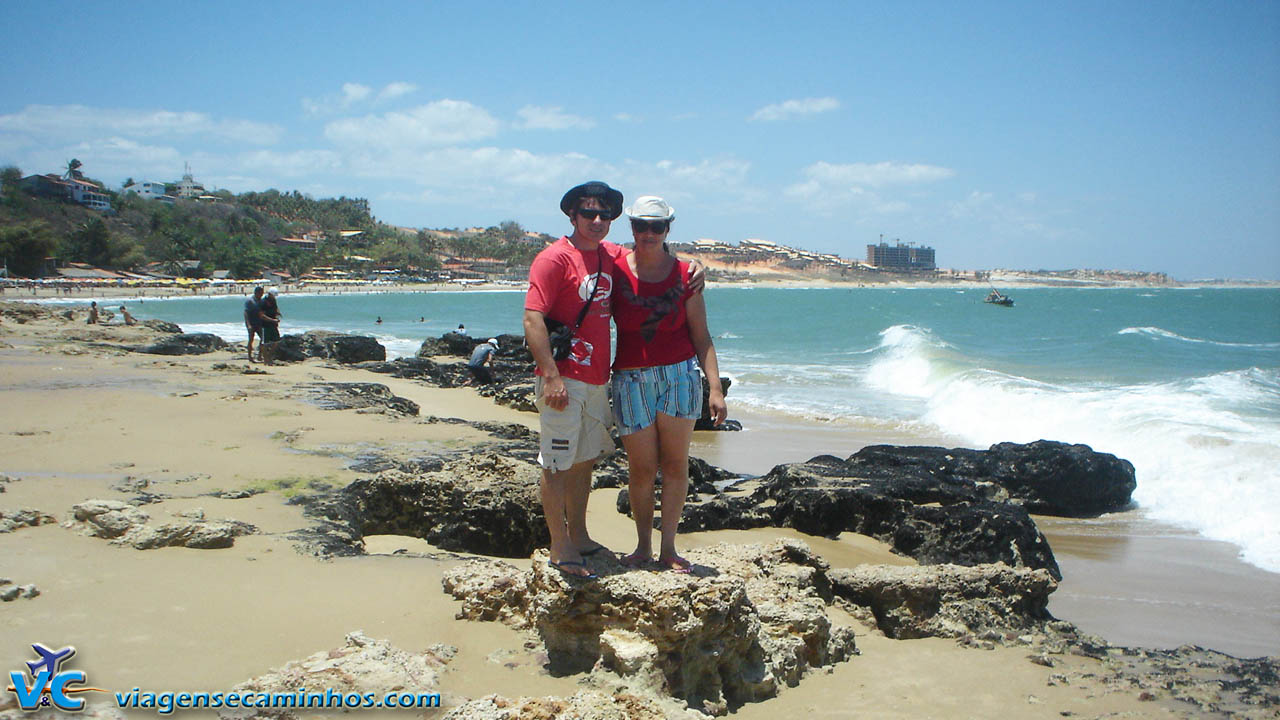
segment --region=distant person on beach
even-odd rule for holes
[[[474,379],[484,386],[494,381],[490,369],[499,346],[496,338],[491,338],[475,347],[469,360],[467,366]],[[469,385],[470,381],[465,384]]]
[[[96,301],[92,301],[89,311],[89,315],[87,320],[87,324],[98,324],[99,320],[99,312]]]
[[[132,326],[137,324],[136,319],[129,313],[124,305],[121,305],[119,309],[122,315],[124,323],[128,326]]]
[[[264,364],[273,365],[278,343],[280,339],[279,326],[281,315],[277,302],[278,289],[274,286],[268,289],[267,294],[260,302],[260,316],[262,324],[262,333],[261,353]]]
[[[377,316],[375,323],[376,324],[382,324],[383,320],[382,320],[381,316]]]
[[[262,335],[262,325],[260,303],[263,296],[263,290],[262,286],[256,286],[251,297],[246,299],[243,310],[245,325],[248,333],[247,350],[248,361],[253,362],[255,358],[253,350],[254,340]]]
[[[629,470],[629,499],[638,537],[637,549],[620,560],[624,565],[639,566],[652,561],[652,537],[656,475],[661,469],[662,481],[660,565],[677,572],[690,573],[692,565],[677,553],[675,539],[688,487],[688,457],[693,428],[702,411],[702,382],[699,365],[709,384],[709,410],[714,425],[723,423],[727,414],[714,345],[708,329],[704,296],[689,289],[690,266],[669,254],[664,245],[676,212],[661,197],[641,196],[626,210],[635,242],[632,252],[614,264],[612,276],[614,290],[613,315],[617,330],[617,346],[611,383],[614,419],[627,454]]]
[[[466,335],[467,331],[464,325],[460,323],[455,332],[461,335]]]

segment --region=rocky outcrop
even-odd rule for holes
[[[229,348],[230,346],[219,336],[209,333],[183,333],[166,337],[148,345],[139,346],[134,348],[135,352],[170,356],[204,354]]]
[[[539,491],[540,470],[530,463],[494,454],[481,453],[443,464],[438,470],[415,475],[391,471],[353,482],[341,492],[342,520],[361,534],[395,534],[421,538],[445,550],[465,551],[505,557],[528,557],[534,549],[550,542],[541,506]]]
[[[180,334],[183,332],[179,325],[174,323],[158,319],[148,319],[141,322],[142,326],[155,330],[162,333],[171,334]]]
[[[9,602],[21,599],[29,599],[34,598],[40,595],[40,590],[33,584],[16,585],[10,578],[4,577],[0,577],[0,601]]]
[[[375,361],[386,361],[386,348],[371,337],[345,334],[328,331],[310,331],[300,335],[284,335],[275,346],[273,359],[284,362],[299,362],[313,357],[333,360],[340,363],[347,364]]]
[[[17,510],[0,510],[0,533],[8,533],[20,528],[56,523],[57,519],[51,515],[32,508],[22,508]]]
[[[1055,579],[1062,577],[1049,545],[1028,514],[1028,509],[1078,515],[1089,509],[1127,505],[1133,486],[1132,466],[1126,461],[1076,445],[1042,441],[1026,445],[1000,444],[987,451],[912,447],[871,446],[845,459],[821,455],[803,463],[780,465],[741,492],[726,492],[686,505],[681,531],[772,526],[792,527],[805,533],[833,537],[842,532],[854,532],[886,541],[895,551],[929,564],[948,563],[969,566],[1000,561],[1012,567],[1045,568]]]
[[[1135,471],[1131,463],[1112,454],[1096,452],[1086,445],[1041,440],[1029,444],[999,443],[985,451],[962,448],[867,446],[844,462],[847,472],[868,476],[907,475],[934,483],[941,492],[959,500],[977,497],[1020,504],[1031,513],[1070,517],[1091,517],[1128,508],[1136,485]]]
[[[781,541],[770,545],[720,546],[686,553],[695,566],[693,574],[628,570],[606,555],[588,559],[602,578],[595,580],[568,579],[547,565],[545,552],[536,555],[528,572],[494,560],[475,560],[445,573],[444,589],[462,602],[459,617],[478,620],[498,620],[537,632],[547,650],[553,672],[570,673],[591,670],[590,683],[614,693],[627,691],[676,697],[703,713],[722,714],[728,709],[775,696],[783,687],[796,685],[809,670],[845,660],[856,651],[852,628],[833,623],[825,611],[831,599],[826,563],[811,553],[804,543]]]
[[[347,711],[359,709],[366,698],[395,707],[412,708],[421,713],[423,708],[439,707],[443,702],[438,695],[441,673],[457,652],[453,646],[435,645],[421,653],[412,653],[395,647],[387,641],[370,638],[360,630],[347,635],[341,647],[316,653],[235,686],[234,690],[242,694],[249,693],[320,695],[319,702],[329,691],[355,701],[346,704]],[[343,709],[303,703],[295,707],[231,709],[224,708],[217,711],[220,718],[276,718],[288,720],[314,716],[318,713],[339,715]]]
[[[112,539],[113,544],[124,545],[142,550],[173,546],[201,549],[216,549],[233,547],[235,537],[257,532],[252,525],[232,520],[207,521],[202,510],[193,510],[183,514],[173,521],[159,526],[148,525],[150,514],[128,503],[111,500],[90,500],[72,507],[73,519],[63,524],[93,537]]]
[[[706,717],[700,713],[684,712],[652,699],[629,693],[611,694],[588,690],[579,692],[567,698],[543,697],[522,697],[514,700],[498,695],[492,695],[470,701],[451,710],[444,716],[442,720],[584,720],[668,720],[684,717],[694,720]]]
[[[439,338],[426,338],[415,355],[420,358],[447,356],[469,358],[476,346],[487,341],[488,337],[474,337],[453,332],[447,332]],[[497,354],[498,358],[527,364],[532,362],[532,357],[524,343],[523,335],[503,334],[495,337],[499,342]]]
[[[332,410],[346,410],[350,409],[414,416],[419,414],[419,406],[411,400],[394,395],[387,386],[375,383],[355,383],[324,382],[302,384],[295,386],[323,409]]]
[[[1047,571],[1011,567],[1001,564],[986,564],[976,566],[936,565],[919,567],[866,565],[850,569],[833,569],[826,574],[836,595],[871,611],[877,627],[888,637],[903,639],[927,637],[960,637],[998,632],[1023,633],[1053,619],[1047,609],[1049,595],[1056,590],[1057,584]]]

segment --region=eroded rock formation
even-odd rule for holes
[[[547,565],[545,553],[536,554],[530,571],[492,560],[474,560],[445,573],[444,588],[463,603],[458,616],[478,620],[496,620],[535,631],[548,651],[553,672],[591,671],[591,683],[609,690],[665,695],[681,699],[699,711],[721,714],[729,708],[775,696],[783,686],[794,686],[810,669],[842,661],[856,652],[852,627],[832,623],[826,611],[832,597],[826,577],[827,565],[802,543],[782,541],[768,545],[720,546],[686,553],[695,566],[693,574],[628,570],[610,558],[597,556],[590,561],[602,578],[592,581],[569,579]]]
[[[125,545],[142,550],[173,546],[179,546],[198,549],[215,549],[232,547],[235,537],[257,532],[253,525],[233,520],[206,520],[202,510],[191,510],[170,522],[157,526],[147,524],[150,519],[149,513],[128,503],[112,500],[91,500],[72,506],[73,519],[63,524],[93,537],[110,539],[114,544]]]

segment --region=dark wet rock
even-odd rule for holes
[[[474,338],[470,336],[454,332],[447,332],[439,338],[428,338],[424,340],[416,354],[419,357],[452,356],[462,356],[469,357],[475,346],[480,342],[484,342],[487,338]]]
[[[343,410],[352,409],[370,411],[370,410],[415,416],[420,412],[417,404],[407,399],[393,394],[387,386],[376,383],[349,383],[325,382],[302,384],[295,387],[305,393],[322,408],[330,410]]]
[[[701,378],[702,386],[702,412],[694,427],[695,430],[711,430],[734,431],[741,430],[741,423],[727,421],[717,426],[712,423],[709,404],[709,397],[710,387],[705,375]],[[729,378],[721,375],[720,379],[723,393],[727,396],[733,381]]]
[[[469,358],[477,345],[487,341],[488,337],[475,337],[454,332],[447,332],[439,338],[426,338],[415,355],[420,358],[447,356]],[[532,357],[524,343],[523,335],[502,334],[495,337],[498,341],[497,358],[528,364],[532,362]]]
[[[1128,508],[1137,482],[1132,464],[1111,454],[1096,452],[1086,445],[1041,440],[1029,444],[999,443],[985,451],[962,448],[867,446],[844,462],[849,472],[874,476],[907,475],[931,483],[950,498],[967,498],[979,495],[991,500],[1006,501],[1023,506],[1031,513],[1071,517],[1091,517]]]
[[[504,383],[500,382],[480,387],[477,392],[482,396],[491,397],[497,404],[509,407],[518,411],[534,413],[538,412],[536,407],[535,386],[531,373],[523,372],[526,377],[517,379]],[[512,377],[511,374],[504,377]]]
[[[313,357],[333,360],[345,364],[352,364],[375,361],[386,361],[386,350],[376,339],[366,336],[350,335],[327,331],[310,331],[300,335],[285,335],[276,343],[274,359],[283,362],[299,362]]]
[[[134,348],[135,352],[170,356],[204,354],[216,351],[224,350],[230,347],[223,339],[216,335],[209,333],[185,333],[162,338],[154,343]]]
[[[539,498],[540,469],[536,465],[496,454],[479,453],[444,463],[440,470],[414,475],[395,470],[356,480],[326,502],[317,503],[309,512],[348,528],[349,535],[356,538],[371,534],[394,534],[421,538],[443,549],[480,553],[504,557],[526,557],[536,548],[550,542]]]
[[[163,333],[172,334],[180,334],[183,332],[179,325],[174,323],[158,319],[148,319],[140,322],[143,326]]]
[[[791,527],[810,534],[833,537],[843,532],[855,532],[885,541],[897,552],[925,563],[950,563],[969,566],[1000,561],[1012,567],[1045,568],[1058,580],[1062,576],[1047,542],[1024,508],[1007,502],[994,502],[971,482],[946,482],[918,468],[869,465],[855,455],[846,461],[832,456],[818,456],[804,463],[780,465],[760,479],[754,491],[744,496],[718,495],[704,502],[687,504],[681,524],[682,531],[773,526]]]

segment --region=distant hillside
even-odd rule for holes
[[[449,264],[461,273],[482,260],[487,271],[500,274],[526,266],[544,245],[544,236],[531,236],[513,220],[496,227],[466,231],[408,230],[381,223],[371,215],[367,199],[346,197],[315,199],[301,193],[272,190],[235,195],[222,190],[200,199],[176,199],[171,203],[103,189],[112,209],[101,213],[65,198],[41,196],[20,186],[21,171],[6,167],[0,178],[0,254],[14,276],[48,275],[58,263],[77,262],[108,269],[127,270],[161,267],[171,274],[206,276],[221,269],[240,279],[260,277],[264,269],[279,269],[296,278],[319,266],[358,270],[391,269],[412,273],[437,270]]]

